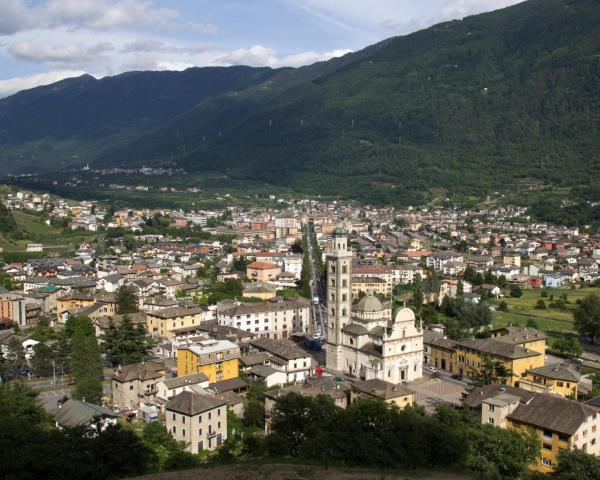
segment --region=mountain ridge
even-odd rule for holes
[[[407,204],[422,201],[440,193],[481,196],[527,179],[564,186],[597,185],[598,177],[588,173],[600,171],[600,139],[594,127],[600,123],[600,93],[594,88],[600,81],[600,5],[592,0],[530,0],[508,8],[437,25],[406,36],[392,38],[343,57],[300,68],[260,71],[246,70],[243,77],[219,91],[211,91],[178,104],[182,108],[146,122],[139,121],[119,134],[120,124],[108,121],[102,126],[109,134],[88,141],[80,132],[57,141],[48,136],[28,141],[32,151],[49,143],[55,150],[48,158],[58,158],[76,147],[88,152],[86,160],[99,165],[177,164],[191,171],[215,170],[237,179],[260,180],[309,193],[332,193],[372,201]],[[24,147],[16,141],[10,146],[0,127],[0,162],[8,156],[14,164]],[[0,100],[0,126],[4,105]],[[80,155],[71,164],[84,162]]]

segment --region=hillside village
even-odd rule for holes
[[[307,398],[326,396],[342,410],[365,398],[408,409],[417,407],[431,415],[445,407],[473,412],[481,423],[505,430],[535,431],[540,445],[528,468],[545,474],[553,471],[563,450],[577,449],[600,455],[600,385],[594,373],[600,369],[600,354],[593,344],[600,321],[588,326],[572,321],[583,301],[599,293],[600,237],[582,230],[535,222],[524,207],[489,207],[476,210],[430,206],[402,210],[364,206],[351,202],[280,198],[277,208],[257,206],[196,211],[114,208],[92,201],[72,202],[46,194],[21,191],[7,193],[4,204],[10,213],[25,212],[49,227],[91,234],[75,249],[58,250],[49,243],[20,240],[18,244],[31,258],[4,262],[1,268],[0,341],[4,382],[23,381],[36,390],[59,429],[87,425],[101,417],[104,426],[125,422],[143,425],[158,422],[193,456],[219,450],[242,424],[269,435],[280,400],[292,393]],[[97,388],[88,388],[60,343],[85,323],[101,357]],[[11,232],[3,232],[10,253]]]

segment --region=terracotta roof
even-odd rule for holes
[[[247,266],[248,269],[263,270],[272,270],[274,269],[281,270],[280,266],[276,264],[266,262],[262,262],[254,261]]]

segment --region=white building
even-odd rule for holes
[[[306,332],[309,326],[311,305],[309,300],[299,297],[292,299],[286,299],[278,298],[268,302],[260,303],[237,303],[218,312],[218,321],[219,325],[237,328],[249,332],[275,339],[282,339],[287,338],[293,333]]]
[[[364,297],[353,309],[351,305],[351,253],[347,245],[347,238],[344,229],[335,229],[331,253],[327,259],[328,282],[327,289],[327,309],[328,313],[326,359],[327,368],[354,375],[363,379],[377,378],[393,383],[408,382],[422,377],[423,347],[423,333],[416,325],[414,313],[410,308],[402,308],[393,316],[389,304],[383,304],[374,296]]]

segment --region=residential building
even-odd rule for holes
[[[244,331],[251,332],[257,335],[275,339],[286,339],[293,333],[308,332],[311,310],[310,301],[300,297],[295,298],[277,298],[267,302],[255,303],[238,303],[218,310],[218,325],[237,328]]]
[[[363,398],[373,398],[381,400],[387,403],[394,404],[401,409],[414,405],[415,399],[415,392],[401,385],[397,385],[377,378],[366,380],[358,380],[351,383],[351,401],[353,402]]]
[[[282,271],[280,266],[276,264],[265,262],[258,262],[256,261],[249,264],[246,269],[246,274],[248,279],[252,281],[259,282],[266,282],[274,280]]]
[[[157,363],[143,362],[119,367],[114,371],[111,379],[112,393],[112,404],[122,409],[134,409],[142,402],[153,400],[158,391],[157,386],[159,381],[165,378],[165,373],[166,369],[164,365]]]
[[[206,307],[198,305],[184,307],[180,306],[149,311],[146,316],[147,320],[147,330],[149,334],[165,339],[169,339],[173,337],[173,331],[179,328],[196,326],[201,324],[206,318]]]
[[[234,378],[239,376],[239,366],[240,350],[238,346],[230,341],[226,340],[216,340],[211,339],[193,343],[178,348],[177,357],[177,369],[179,377],[199,373],[203,373],[208,378],[210,383]]]
[[[550,473],[558,462],[558,455],[563,450],[579,449],[593,455],[600,455],[600,408],[551,394],[530,392],[519,388],[506,387],[498,384],[491,384],[476,390],[465,400],[465,405],[475,409],[481,409],[481,419],[482,423],[525,432],[534,431],[541,443],[540,455],[530,467],[531,470],[546,473]]]
[[[526,372],[526,378],[519,379],[519,387],[526,390],[543,393],[550,393],[574,399],[578,399],[578,387],[580,379],[580,375],[578,371],[570,365],[565,363],[553,364],[531,369]]]
[[[302,381],[314,371],[312,356],[288,340],[276,340],[264,337],[251,340],[251,347],[258,352],[266,352],[270,354],[270,366],[275,369],[286,373],[286,383],[292,383]]]
[[[170,400],[165,407],[167,429],[174,439],[185,444],[188,452],[196,454],[204,450],[212,450],[220,446],[227,438],[227,403],[222,399],[189,391],[184,391]]]

